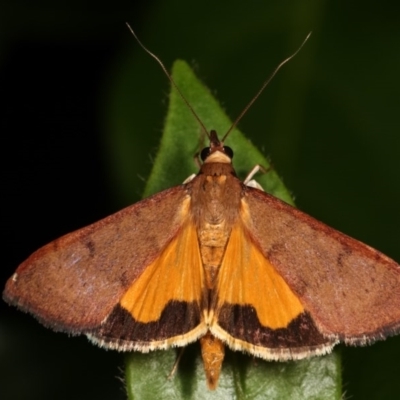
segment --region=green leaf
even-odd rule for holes
[[[167,378],[170,374],[181,349],[171,349],[167,351],[156,351],[148,354],[132,353],[127,356],[126,367],[126,388],[130,399],[238,399],[308,399],[341,399],[340,357],[338,353],[296,362],[269,362],[240,353],[227,350],[218,388],[212,392],[207,389],[198,342],[184,348],[177,370],[171,378]],[[166,122],[158,153],[145,190],[146,196],[178,184],[197,170],[194,155],[200,150],[202,131],[195,119],[176,91],[172,88]],[[207,88],[199,81],[185,62],[179,60],[174,64],[172,77],[208,130],[215,129],[221,138],[232,124],[218,103]],[[234,151],[234,166],[238,174],[242,179],[257,163],[267,168],[269,164],[263,155],[235,128],[226,142]],[[294,204],[288,192],[272,168],[265,174],[258,174],[256,178],[266,191],[290,203]]]

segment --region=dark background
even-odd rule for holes
[[[232,118],[236,117],[274,67],[298,46],[311,29],[314,33],[301,53],[283,69],[242,121],[240,127],[271,160],[293,194],[300,208],[332,226],[377,248],[400,261],[400,162],[399,108],[400,86],[400,7],[397,2],[333,1],[257,1],[239,2],[206,0],[194,3],[174,0],[141,2],[117,1],[111,2],[71,0],[67,2],[3,2],[0,6],[0,67],[2,182],[1,226],[3,258],[0,271],[2,285],[20,263],[36,249],[63,234],[93,222],[139,199],[159,140],[167,103],[168,82],[156,63],[139,48],[123,23],[128,20],[144,43],[170,67],[176,58],[185,59],[195,66],[199,75],[216,94]],[[122,371],[124,356],[92,347],[85,338],[72,338],[46,330],[31,317],[0,303],[0,398],[5,399],[123,399]],[[368,348],[343,350],[344,385],[347,395],[357,399],[391,399],[400,397],[399,363],[400,339],[394,338]]]

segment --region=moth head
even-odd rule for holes
[[[206,147],[201,151],[200,156],[203,163],[224,163],[231,164],[233,156],[233,151],[229,146],[224,146],[223,142],[219,140],[217,134],[215,130],[211,130],[210,135],[210,143],[209,147]]]

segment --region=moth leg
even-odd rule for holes
[[[252,179],[254,175],[261,171],[261,172],[266,173],[271,169],[269,168],[267,169],[261,165],[257,164],[252,169],[243,182],[245,185],[251,187],[264,191],[262,187],[256,180]]]
[[[249,181],[246,185],[246,186],[258,189],[262,191],[264,191],[263,187],[255,180],[253,180]]]
[[[188,183],[193,180],[196,176],[196,174],[192,174],[184,180],[183,183],[184,184]]]
[[[200,156],[200,152],[198,151],[194,156],[194,161],[198,169],[200,169],[202,164]]]
[[[181,359],[185,349],[185,347],[181,347],[178,354],[175,362],[171,370],[171,371],[167,377],[168,380],[172,379],[176,372],[178,368],[179,363]]]

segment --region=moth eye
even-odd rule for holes
[[[231,159],[232,159],[234,154],[232,149],[230,147],[226,146],[223,147],[225,148],[223,148],[226,155]]]
[[[200,154],[201,159],[203,162],[207,158],[210,153],[210,147],[206,147],[205,149],[204,147]]]

